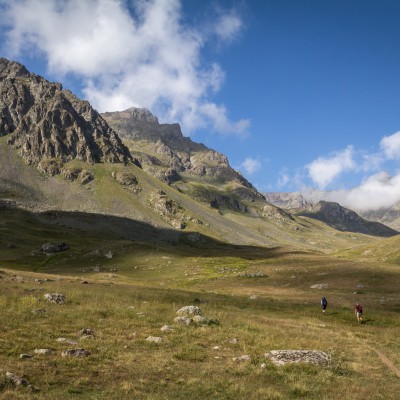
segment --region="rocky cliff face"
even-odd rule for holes
[[[237,172],[230,167],[227,157],[220,153],[208,148],[202,144],[193,142],[190,138],[183,136],[179,124],[160,124],[157,118],[145,109],[131,108],[121,112],[109,112],[102,114],[103,118],[112,126],[121,138],[132,143],[132,148],[140,148],[145,149],[142,153],[133,152],[134,156],[139,159],[144,169],[155,172],[158,166],[169,169],[166,173],[173,180],[178,180],[178,174],[184,172],[191,175],[219,179],[224,183],[233,182],[237,187],[246,188],[246,197],[263,198],[250,183]],[[239,197],[243,194],[238,192]]]
[[[132,159],[128,150],[117,135],[87,101],[82,101],[67,90],[63,90],[61,84],[49,82],[40,76],[30,73],[21,64],[0,58],[0,136],[8,135],[8,143],[18,149],[22,157],[30,164],[38,165],[41,160],[56,158],[63,162],[67,162],[76,159],[90,163],[107,162],[126,162]]]

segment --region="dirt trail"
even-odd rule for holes
[[[388,359],[385,355],[376,349],[372,347],[369,348],[374,351],[379,357],[382,362],[399,378],[400,378],[400,369],[395,366],[392,361]]]

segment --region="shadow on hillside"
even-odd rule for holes
[[[304,252],[286,248],[278,247],[273,248],[226,243],[205,235],[195,232],[187,232],[161,227],[156,227],[148,223],[134,220],[124,217],[91,213],[59,211],[49,211],[38,213],[34,213],[14,207],[3,202],[0,206],[0,218],[7,217],[9,221],[18,220],[20,224],[26,224],[28,220],[31,228],[33,220],[38,230],[46,230],[49,226],[60,227],[61,235],[66,229],[76,231],[77,236],[84,238],[85,234],[96,236],[104,240],[117,240],[122,239],[150,245],[170,247],[172,252],[183,255],[194,255],[203,257],[228,256],[241,257],[247,259],[271,258],[281,256],[288,253],[293,254],[304,254]]]
[[[341,221],[336,218],[332,218],[328,215],[315,212],[300,212],[295,215],[311,218],[318,220],[339,231],[344,232],[360,233],[362,234],[379,237],[392,237],[400,234],[399,232],[381,223],[377,222],[368,221],[361,218],[361,217],[357,220],[348,219]]]

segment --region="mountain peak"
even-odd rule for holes
[[[0,63],[0,136],[8,135],[8,143],[18,149],[22,157],[30,164],[37,164],[44,159],[57,158],[62,161],[66,162],[76,159],[91,163],[104,162],[126,162],[132,160],[130,153],[113,130],[91,106],[87,101],[80,100],[68,90],[63,90],[60,83],[52,83],[37,75],[29,73],[21,64],[1,58]]]

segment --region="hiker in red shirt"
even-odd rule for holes
[[[362,307],[357,301],[355,308],[355,314],[357,318],[357,321],[360,323],[364,322],[363,321],[362,317],[363,309],[362,311]]]

